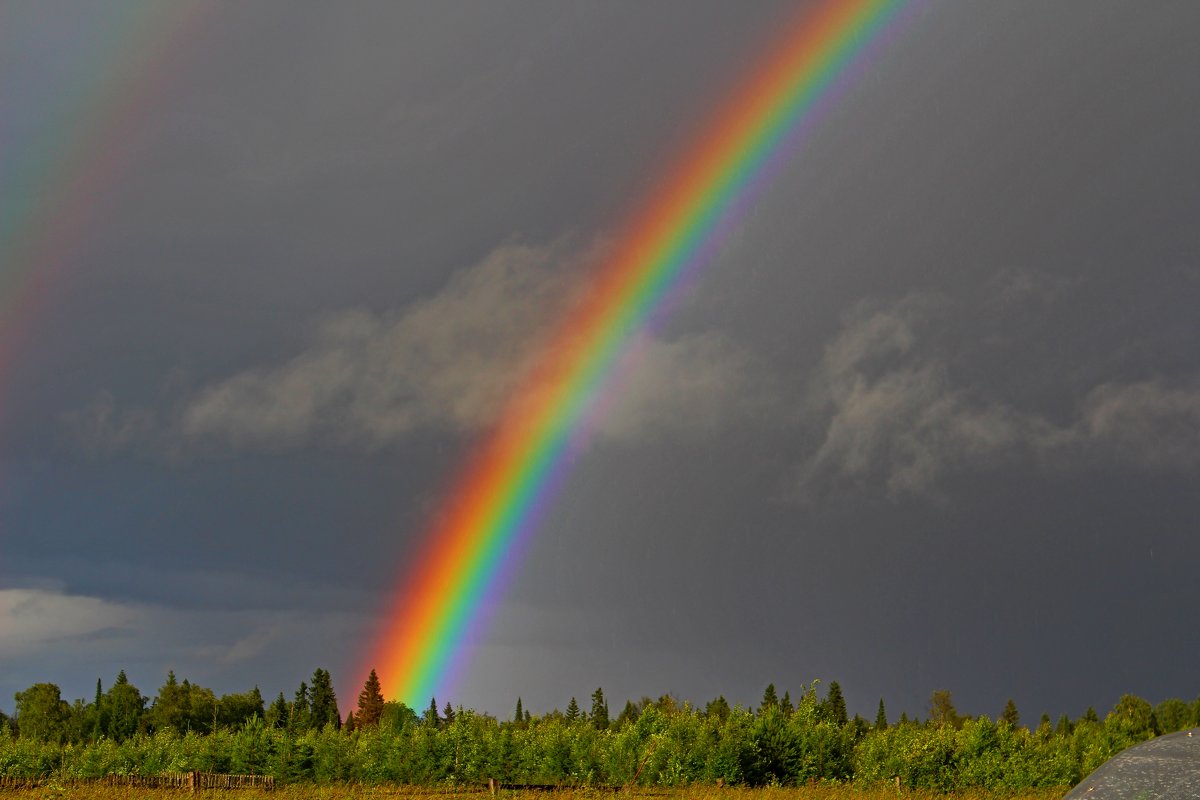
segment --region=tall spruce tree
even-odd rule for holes
[[[1014,729],[1020,725],[1020,716],[1013,699],[1009,698],[1000,716],[998,721],[1006,723]]]
[[[888,722],[883,698],[881,696],[879,704],[874,726],[876,730],[886,730],[888,727]]]
[[[845,726],[848,722],[848,716],[846,704],[840,686],[837,681],[830,681],[827,696],[823,704],[824,715],[827,720],[839,726]]]
[[[609,712],[607,703],[602,688],[598,687],[592,695],[591,700],[592,700],[591,719],[594,728],[598,730],[606,730],[609,726]]]
[[[580,709],[576,699],[573,695],[572,697],[566,711],[566,719],[570,722],[574,722],[578,720],[580,715]]]
[[[384,709],[384,700],[381,690],[381,686],[376,671],[372,668],[359,695],[355,720],[356,726],[360,728],[373,727],[378,725]]]
[[[432,697],[430,704],[425,713],[424,722],[428,727],[435,728],[439,727],[441,720],[438,711],[436,697]]]
[[[518,724],[521,724],[525,722],[522,702],[522,698],[518,697],[513,721]]]
[[[780,711],[786,716],[791,716],[795,709],[788,691],[785,692],[780,702]]]
[[[321,729],[327,725],[331,725],[335,728],[340,728],[341,720],[337,705],[337,701],[330,673],[322,668],[317,668],[313,673],[310,691],[310,714],[312,728]]]
[[[764,691],[763,697],[759,709],[760,714],[771,708],[777,707],[778,703],[778,699],[775,684],[769,683]]]
[[[289,729],[296,731],[308,730],[311,726],[310,697],[307,683],[302,681],[296,691],[289,715]]]
[[[704,712],[705,716],[713,717],[723,722],[728,719],[731,709],[727,700],[721,695],[706,704]]]
[[[119,742],[133,737],[139,729],[147,700],[128,680],[125,673],[122,669],[104,699],[103,706],[105,713],[106,735],[115,741]]]
[[[281,690],[275,700],[266,711],[265,716],[265,720],[268,726],[277,729],[281,729],[286,727],[288,723],[289,713],[289,706]]]
[[[448,726],[453,724],[456,717],[454,709],[450,701],[447,700],[443,709],[442,716],[444,723]]]
[[[106,713],[104,706],[104,697],[102,691],[102,682],[100,678],[97,678],[95,694],[94,700],[92,706],[92,712],[90,738],[95,741],[105,734],[107,727]]]

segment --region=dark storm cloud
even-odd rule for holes
[[[451,699],[506,715],[519,694],[538,711],[604,687],[611,699],[673,691],[692,699],[755,700],[768,680],[794,690],[815,678],[840,680],[855,711],[920,712],[932,688],[951,687],[962,711],[996,714],[1011,695],[1026,715],[1101,709],[1123,692],[1194,697],[1195,641],[1186,609],[1196,607],[1195,487],[1200,465],[1200,361],[1194,316],[1200,304],[1200,202],[1195,3],[929,3],[781,172],[675,316],[645,344],[642,361],[521,559]],[[643,6],[583,3],[362,4],[356,8],[226,4],[212,15],[183,74],[145,115],[148,132],[79,262],[48,305],[6,386],[0,699],[38,680],[57,680],[73,698],[125,667],[142,690],[154,690],[169,668],[223,691],[292,689],[318,665],[331,668],[345,699],[388,596],[464,453],[533,360],[552,318],[588,288],[584,277],[640,197],[767,40],[779,8],[691,2]],[[34,23],[69,39],[75,15],[41,13]]]

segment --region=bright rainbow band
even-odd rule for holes
[[[364,668],[377,667],[386,694],[420,709],[459,667],[470,629],[497,594],[516,543],[533,529],[566,473],[568,456],[588,435],[594,410],[614,381],[627,352],[641,334],[661,320],[690,276],[710,260],[762,187],[864,65],[907,5],[903,0],[825,0],[810,5],[763,64],[718,113],[713,124],[634,219],[611,260],[598,271],[587,301],[555,335],[555,346],[501,416],[501,420],[448,492],[443,509],[413,560],[393,606],[387,629]]]

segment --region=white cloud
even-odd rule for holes
[[[281,653],[301,653],[303,662],[318,658],[329,644],[358,638],[375,623],[368,615],[336,609],[242,607],[235,610],[135,602],[67,592],[53,585],[0,588],[0,673],[10,680],[16,675],[39,676],[38,680],[55,679],[57,672],[70,671],[79,664],[132,665],[159,664],[163,671],[174,666],[203,674],[219,673],[234,665],[259,662],[265,657],[278,658]]]
[[[95,597],[67,594],[51,588],[0,588],[0,628],[4,633],[4,650],[7,657],[21,655],[68,643],[97,638],[122,638],[134,635],[147,618],[145,608]]]
[[[587,295],[590,276],[606,253],[601,244],[579,251],[562,242],[540,247],[506,244],[474,267],[457,275],[438,293],[390,314],[348,311],[330,316],[317,328],[310,346],[287,362],[252,368],[199,389],[166,412],[120,412],[109,395],[66,420],[76,441],[89,455],[145,446],[177,454],[199,451],[285,448],[323,442],[369,450],[393,444],[417,429],[473,432],[491,425],[548,354],[567,343],[554,338]],[[729,419],[761,413],[770,396],[766,370],[746,352],[714,333],[650,340],[642,342],[619,397],[599,420],[598,433],[626,440],[645,434],[709,430]]]

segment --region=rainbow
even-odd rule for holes
[[[859,75],[909,5],[903,0],[827,0],[810,5],[787,27],[780,43],[717,114],[714,123],[638,212],[610,258],[598,272],[587,300],[554,336],[555,346],[503,412],[498,423],[451,486],[443,510],[426,535],[397,594],[384,631],[370,656],[387,693],[420,709],[460,668],[469,635],[499,589],[520,540],[534,529],[564,477],[570,458],[592,428],[596,412],[619,377],[640,337],[661,322],[696,272],[709,261],[757,195],[845,88]]]
[[[41,73],[15,69],[0,77],[0,94],[14,103],[0,112],[0,385],[23,346],[33,321],[62,272],[74,262],[109,205],[114,189],[136,154],[139,141],[146,135],[146,113],[174,80],[182,54],[193,51],[198,25],[207,10],[195,0],[166,3],[139,0],[92,11],[97,18],[68,54],[53,64],[43,61]],[[24,49],[42,46],[44,37],[27,35],[15,11],[0,12],[0,46],[20,66]]]

